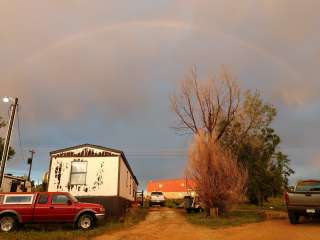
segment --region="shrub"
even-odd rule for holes
[[[195,136],[194,141],[190,149],[189,160],[187,171],[188,176],[195,181],[196,189],[200,201],[205,207],[207,214],[209,214],[211,208],[218,208],[218,213],[223,213],[230,209],[232,205],[242,200],[245,192],[247,179],[247,172],[245,168],[241,166],[230,152],[220,147],[219,143],[215,141],[213,137],[203,132],[201,132]]]

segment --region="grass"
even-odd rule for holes
[[[275,198],[269,198],[268,202],[265,202],[262,206],[258,206],[251,204],[240,204],[238,207],[238,209],[245,210],[266,210],[283,211],[287,211],[287,209],[285,203],[283,199],[279,197]]]
[[[166,199],[165,204],[166,207],[173,208],[178,208],[182,205],[180,204],[183,204],[183,200],[181,199],[174,200],[168,199]]]
[[[282,198],[270,198],[268,203],[267,201],[263,206],[258,206],[251,204],[241,204],[237,206],[234,210],[221,216],[217,218],[211,217],[206,217],[204,213],[186,214],[187,218],[190,223],[208,226],[208,227],[213,228],[218,228],[232,226],[237,226],[252,223],[264,221],[266,219],[268,211],[276,211],[282,213],[286,211],[286,206]]]
[[[41,225],[36,224],[34,225],[27,225],[19,231],[10,233],[0,233],[0,240],[44,240],[83,240],[90,239],[94,237],[102,234],[108,231],[120,229],[125,227],[129,227],[134,225],[145,219],[148,212],[148,210],[144,208],[138,208],[136,209],[130,209],[129,213],[121,220],[112,220],[108,221],[104,224],[92,230],[88,231],[74,230],[72,225],[63,225],[59,224]]]
[[[260,222],[265,220],[265,217],[263,213],[258,211],[242,211],[236,210],[231,212],[230,212],[218,217],[207,217],[206,218],[205,213],[201,213],[187,214],[187,219],[190,223],[199,225],[203,225],[214,229],[233,226],[239,226],[244,224]]]

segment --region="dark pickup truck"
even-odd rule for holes
[[[300,216],[320,216],[320,180],[303,180],[299,181],[293,189],[285,193],[285,199],[288,211],[289,220],[293,224],[298,224],[299,222]]]
[[[41,192],[37,193],[0,193],[0,231],[7,232],[14,230],[23,224],[30,223],[46,223],[50,222],[73,223],[79,228],[84,230],[92,228],[96,222],[104,219],[105,214],[105,210],[103,206],[99,204],[87,203],[81,203],[74,197],[71,194],[62,192]]]

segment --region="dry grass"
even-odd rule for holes
[[[215,138],[201,131],[195,138],[190,150],[189,161],[187,171],[187,175],[194,180],[197,187],[196,191],[198,193],[200,201],[204,206],[206,208],[218,208],[221,213],[228,210],[236,203],[242,200],[245,192],[247,177],[247,171],[242,167],[238,163],[230,152],[224,149],[214,140]]]
[[[189,214],[186,216],[188,221],[193,224],[202,225],[215,229],[220,228],[235,226],[239,226],[245,224],[260,222],[265,220],[266,218],[264,213],[259,211],[240,211],[237,210],[226,213],[225,213],[218,217],[207,217],[205,214],[201,213]]]
[[[19,231],[10,233],[0,233],[0,240],[64,240],[82,240],[91,239],[96,236],[103,234],[108,231],[119,229],[131,226],[138,223],[143,220],[144,220],[149,210],[142,208],[138,209],[132,209],[122,221],[111,220],[100,226],[92,230],[88,231],[74,230],[72,225],[64,224],[58,224],[42,225],[38,224],[32,225],[27,225]]]

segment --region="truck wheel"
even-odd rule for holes
[[[77,225],[79,229],[84,230],[88,230],[92,228],[93,228],[94,224],[94,219],[92,215],[93,214],[84,214],[80,216],[77,222]]]
[[[5,215],[0,218],[0,227],[2,232],[8,232],[16,230],[18,226],[18,222],[16,218],[14,216],[10,215]]]
[[[299,214],[295,213],[296,212],[289,211],[288,214],[289,219],[291,224],[299,224],[299,218],[300,218]]]

